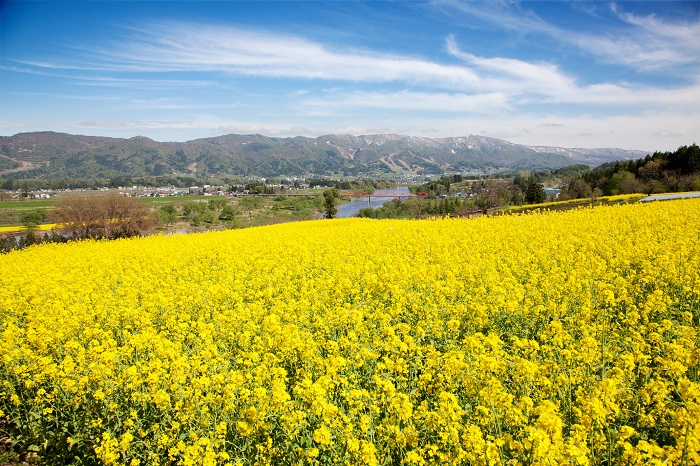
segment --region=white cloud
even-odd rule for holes
[[[163,98],[140,99],[133,99],[130,102],[132,108],[153,110],[157,109],[164,110],[184,110],[207,109],[235,109],[241,106],[237,103],[200,103],[194,102],[189,99],[162,97]]]
[[[561,72],[557,66],[547,63],[532,63],[521,60],[500,57],[492,58],[483,58],[464,52],[460,49],[454,36],[450,35],[446,41],[447,51],[452,55],[464,61],[482,72],[481,79],[482,87],[489,89],[499,89],[503,92],[510,92],[514,94],[525,92],[532,94],[555,96],[570,94],[576,89],[575,79]]]
[[[616,63],[624,63],[642,70],[660,70],[669,67],[675,67],[693,65],[693,71],[697,73],[700,62],[700,19],[696,18],[681,22],[669,22],[660,20],[655,15],[640,16],[624,11],[614,3],[612,8],[619,18],[630,26],[629,30],[620,36],[616,35],[603,38],[598,43],[593,36],[588,38],[593,47],[593,51],[604,56]]]
[[[351,108],[384,109],[407,111],[459,113],[471,113],[483,111],[486,109],[503,111],[510,109],[505,96],[500,93],[469,94],[455,93],[402,91],[394,92],[366,92],[357,91],[337,93],[313,97],[301,101],[301,106],[319,112],[342,112]]]
[[[119,96],[99,95],[90,95],[68,94],[44,92],[21,92],[10,92],[11,95],[26,97],[34,97],[60,99],[84,101],[102,101],[106,102],[111,101],[118,101],[124,98]]]
[[[28,125],[28,123],[18,122],[0,121],[0,128],[21,128]]]
[[[379,53],[367,50],[333,48],[302,37],[236,27],[214,26],[195,23],[174,22],[164,23],[151,24],[147,29],[136,29],[130,38],[116,42],[108,49],[93,49],[88,51],[89,62],[69,65],[108,70],[160,72],[171,71],[218,71],[241,75],[275,78],[294,78],[367,82],[381,82],[402,81],[429,84],[439,87],[460,88],[478,86],[478,78],[468,67],[447,65],[420,58]]]
[[[75,81],[88,86],[119,87],[133,89],[157,90],[184,88],[198,88],[219,86],[219,82],[208,80],[198,80],[143,78],[124,78],[120,77],[78,74],[61,73],[53,71],[46,71],[46,69],[56,69],[71,70],[78,69],[82,71],[94,69],[90,64],[80,67],[65,63],[50,63],[39,61],[26,60],[21,62],[34,68],[23,68],[11,66],[0,66],[0,70],[58,78]]]
[[[71,76],[71,79],[80,80],[81,84],[89,86],[118,87],[133,89],[152,90],[176,89],[185,87],[190,88],[196,88],[216,86],[219,84],[213,81],[200,80],[164,79],[145,79],[121,78],[98,76],[94,77],[84,76]]]
[[[697,119],[689,118],[684,113],[663,112],[629,115],[613,115],[605,116],[589,114],[571,115],[553,114],[549,115],[529,114],[516,114],[491,119],[471,117],[445,119],[441,121],[435,118],[425,122],[425,127],[441,127],[444,135],[470,133],[505,139],[518,144],[559,146],[564,147],[612,147],[650,151],[661,150],[674,150],[681,145],[688,144],[697,133],[698,128]],[[659,139],[659,128],[673,128],[663,139]]]
[[[646,86],[627,83],[600,83],[589,85],[579,85],[576,79],[560,71],[557,66],[547,63],[532,63],[516,59],[502,58],[483,58],[461,51],[454,37],[449,35],[446,42],[446,47],[450,54],[469,63],[479,75],[482,89],[499,92],[510,105],[537,103],[564,104],[581,104],[604,107],[608,106],[643,107],[656,106],[661,109],[671,106],[695,110],[700,103],[700,84],[696,83],[690,85],[664,88],[665,87]]]
[[[109,96],[84,99],[121,99],[117,106],[86,106],[80,120],[43,121],[39,110],[28,130],[47,127],[60,131],[90,130],[95,133],[142,134],[161,140],[183,140],[232,132],[287,136],[298,135],[396,133],[436,137],[475,134],[508,138],[517,143],[587,147],[598,146],[669,150],[691,141],[699,132],[700,82],[697,78],[685,84],[658,86],[628,82],[601,81],[589,85],[554,62],[528,61],[502,56],[478,56],[459,44],[455,35],[446,37],[444,60],[328,45],[302,37],[268,31],[193,23],[160,23],[133,31],[107,48],[84,49],[80,59],[69,63],[27,60],[25,68],[1,67],[5,71],[58,77],[85,85],[116,89]],[[603,59],[650,71],[663,64],[697,70],[700,51],[690,37],[698,32],[696,23],[688,23],[679,31],[672,31],[674,25],[652,17],[641,17],[614,10],[625,26],[616,37],[564,31],[514,4],[481,2],[441,2],[513,31],[542,34],[559,41],[566,41]],[[221,85],[230,76],[269,77],[269,81],[240,79],[234,94],[228,87],[211,100],[213,92],[167,92],[182,88],[209,88]],[[118,112],[125,109],[138,110],[139,120]],[[74,86],[54,97],[72,98]],[[0,124],[0,128],[20,128],[12,123]],[[253,92],[245,85],[255,81]],[[227,105],[227,99],[241,100]]]
[[[655,136],[658,136],[664,138],[674,138],[683,137],[683,134],[672,131],[670,131],[665,129],[652,134]]]
[[[573,45],[586,52],[594,55],[604,62],[625,65],[642,72],[667,70],[671,67],[674,71],[692,76],[697,75],[700,67],[700,19],[696,17],[674,22],[662,20],[652,15],[642,16],[627,12],[622,7],[612,4],[612,11],[622,24],[610,33],[576,31],[553,24],[543,19],[531,11],[524,10],[518,2],[499,2],[456,0],[435,0],[434,4],[438,7],[462,14],[497,26],[509,32],[521,35],[532,34],[546,35],[561,43]]]
[[[221,130],[227,133],[248,134],[259,134],[269,136],[288,136],[291,131],[294,135],[298,133],[288,128],[283,128],[260,124],[232,123],[234,124],[228,124],[220,127]],[[309,132],[307,128],[302,128],[306,134]],[[295,131],[300,128],[295,127]]]
[[[520,34],[535,32],[555,34],[558,29],[530,11],[522,10],[517,1],[501,1],[497,0],[487,1],[452,0],[432,0],[432,4],[437,8],[445,10],[452,21],[459,23],[460,19],[459,15],[455,16],[454,12],[456,11],[463,15],[479,19],[478,23],[469,23],[470,27],[479,27],[479,23],[487,23],[496,24],[506,30]]]
[[[159,73],[170,71],[216,71],[240,75],[273,78],[300,78],[335,82],[396,83],[430,89],[426,91],[352,92],[343,97],[319,94],[310,89],[287,93],[286,98],[302,100],[306,114],[322,116],[330,110],[328,104],[334,102],[345,107],[458,112],[488,110],[512,110],[533,104],[582,104],[588,106],[622,106],[628,109],[652,105],[660,106],[677,105],[686,108],[699,104],[700,94],[698,85],[663,88],[622,83],[603,82],[585,86],[578,83],[576,77],[564,72],[555,63],[533,62],[504,57],[481,57],[461,50],[454,35],[447,36],[446,49],[451,56],[460,60],[461,64],[446,64],[405,55],[388,55],[369,50],[335,48],[302,37],[236,27],[177,22],[160,22],[143,29],[134,29],[129,37],[115,42],[110,49],[91,49],[86,57],[93,60],[83,65],[88,69],[99,68],[117,73],[131,69]],[[206,87],[220,84],[210,80],[146,78],[77,75],[71,77],[86,85],[151,90],[164,90],[182,87]],[[566,34],[530,13],[488,2],[450,3],[490,21],[500,21],[507,27],[514,27],[516,10],[525,28],[555,35]],[[666,24],[652,19],[621,15],[629,23],[655,32]],[[614,46],[618,52],[607,52],[612,56],[617,53],[640,58],[640,54],[624,50],[627,39],[621,37]],[[586,36],[590,48],[605,48],[601,42],[610,39]],[[167,109],[199,108],[176,103],[164,103],[154,108]],[[689,25],[686,32],[668,33],[669,37],[687,37],[694,29]],[[12,71],[48,73],[44,70],[17,70]],[[591,41],[599,41],[599,46],[593,46]],[[75,62],[65,67],[79,66]]]
[[[695,84],[679,87],[659,87],[625,84],[597,84],[584,87],[577,90],[577,94],[570,98],[570,102],[583,103],[588,103],[592,105],[609,106],[621,106],[651,108],[655,108],[660,110],[674,108],[681,110],[697,112],[698,105],[700,105],[700,84]]]
[[[698,119],[681,112],[665,111],[626,115],[562,114],[506,113],[492,117],[482,114],[443,114],[419,113],[408,116],[393,114],[387,117],[376,112],[368,112],[361,118],[343,113],[320,119],[311,119],[282,116],[276,119],[238,118],[210,115],[197,115],[181,119],[132,119],[128,118],[71,120],[66,118],[58,120],[35,120],[30,123],[6,121],[0,123],[1,132],[13,134],[25,131],[47,130],[118,137],[130,137],[139,134],[161,141],[181,141],[230,133],[254,133],[284,137],[302,135],[314,137],[326,134],[401,134],[430,137],[464,136],[474,134],[506,139],[517,144],[571,147],[617,147],[650,151],[675,149],[693,142],[698,133]]]

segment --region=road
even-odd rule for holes
[[[697,192],[677,193],[662,194],[652,195],[647,197],[640,200],[642,202],[648,202],[660,200],[669,200],[685,198],[695,198],[700,197],[700,192],[695,191]]]

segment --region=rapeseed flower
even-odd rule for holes
[[[0,256],[0,415],[15,423],[27,446],[39,445],[59,463],[78,458],[96,464],[262,465],[527,464],[700,464],[700,347],[700,199],[661,203],[631,204],[488,218],[374,221],[357,219],[307,222],[227,232],[40,245]]]

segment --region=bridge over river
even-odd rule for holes
[[[342,203],[338,208],[337,218],[346,218],[351,217],[358,213],[361,209],[367,207],[376,208],[381,207],[384,203],[393,199],[407,199],[413,195],[406,186],[389,189],[377,190],[370,195],[363,195],[358,199]]]

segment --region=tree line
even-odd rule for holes
[[[383,189],[396,186],[396,183],[385,180],[334,180],[326,178],[309,178],[302,180],[290,180],[280,177],[269,178],[264,181],[244,181],[243,178],[229,177],[220,178],[187,176],[152,176],[136,177],[122,176],[107,178],[53,178],[49,179],[8,177],[0,176],[0,189],[10,191],[19,191],[26,195],[31,191],[42,190],[82,189],[95,190],[102,188],[115,188],[133,186],[154,187],[172,186],[179,188],[208,185],[217,186],[229,186],[230,191],[243,190],[268,194],[278,193],[279,189],[275,189],[270,185],[278,185],[291,188],[299,188],[305,184],[312,188],[320,186],[325,186],[342,190],[360,190],[371,194],[376,189]]]
[[[31,178],[14,178],[2,176],[0,180],[0,189],[27,192],[41,189],[48,190],[77,189],[87,189],[114,188],[130,186],[158,187],[167,186],[173,186],[179,188],[185,188],[193,186],[212,185],[226,185],[230,183],[237,183],[237,179],[224,178],[224,179],[187,176],[162,176],[130,177],[124,176],[108,178],[53,178],[49,179]]]
[[[334,188],[338,190],[353,190],[362,191],[368,194],[372,194],[377,189],[385,189],[395,187],[396,183],[386,180],[334,180],[326,178],[310,178],[306,180],[310,188],[319,187],[323,187]]]
[[[367,218],[421,218],[437,216],[450,216],[461,217],[479,214],[486,214],[500,207],[511,205],[535,204],[547,201],[547,196],[541,183],[537,183],[534,179],[521,177],[472,180],[468,188],[460,193],[468,193],[468,197],[460,197],[453,195],[458,193],[457,188],[446,183],[456,179],[450,176],[412,189],[416,193],[422,195],[404,200],[394,199],[375,209],[368,207],[360,210],[357,216]]]
[[[682,146],[672,152],[656,152],[641,159],[614,162],[602,165],[592,170],[585,171],[577,176],[571,178],[561,192],[561,199],[572,199],[592,197],[599,195],[615,195],[620,194],[643,193],[648,195],[665,192],[693,191],[700,190],[700,148],[695,144],[688,146]]]
[[[506,174],[491,178],[467,177],[457,174],[444,176],[437,180],[410,187],[411,192],[420,196],[432,199],[458,194],[465,194],[472,196],[478,207],[490,208],[505,205],[513,205],[532,204],[544,202],[547,198],[542,181],[542,172],[530,175],[517,174],[513,177]]]

